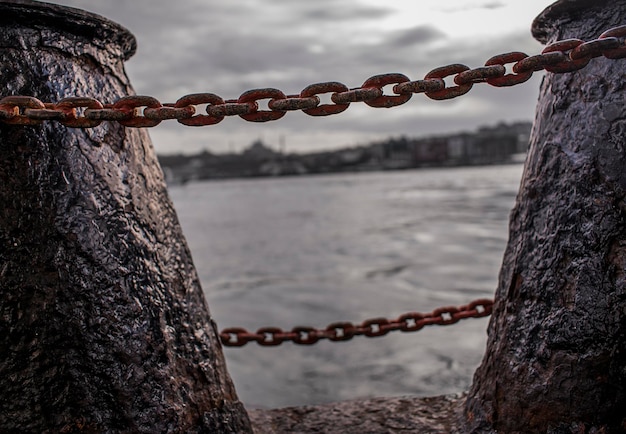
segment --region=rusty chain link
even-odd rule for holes
[[[395,73],[377,75],[369,78],[359,87],[351,89],[339,82],[326,82],[309,85],[297,95],[287,95],[280,90],[272,88],[255,89],[246,91],[237,99],[226,100],[212,93],[201,93],[182,96],[175,104],[161,104],[157,99],[147,96],[130,96],[124,97],[111,104],[104,104],[93,98],[83,97],[66,98],[56,103],[45,103],[32,96],[8,96],[0,99],[0,122],[16,125],[37,125],[44,121],[55,120],[68,127],[87,128],[98,126],[102,121],[116,121],[127,127],[150,127],[158,125],[163,120],[176,119],[179,123],[190,126],[201,126],[217,124],[227,116],[238,116],[250,122],[265,122],[280,119],[289,111],[300,110],[311,116],[325,116],[339,113],[347,109],[351,103],[362,102],[373,107],[393,107],[406,103],[414,94],[421,93],[434,100],[444,100],[458,97],[470,91],[474,84],[485,83],[498,87],[512,86],[528,81],[534,72],[543,70],[553,73],[566,73],[585,68],[593,58],[603,56],[608,59],[626,58],[626,25],[607,30],[596,39],[586,42],[579,39],[569,39],[556,42],[545,47],[541,54],[530,56],[521,52],[513,52],[497,55],[487,60],[484,66],[472,69],[463,64],[452,64],[431,70],[422,80],[411,81],[406,75]],[[319,94],[331,93],[332,104],[320,104]],[[268,100],[269,110],[259,110],[259,100]],[[197,105],[207,105],[205,114],[196,114]],[[384,94],[383,87],[393,84],[392,95]],[[444,78],[452,76],[455,86],[446,86]],[[512,72],[507,74],[505,65],[510,65]],[[79,114],[78,108],[85,109]]]
[[[407,313],[394,320],[379,318],[369,319],[359,325],[355,325],[349,322],[335,322],[322,329],[318,329],[310,327],[295,327],[290,332],[274,327],[263,327],[252,333],[243,328],[227,328],[221,331],[220,336],[222,344],[226,346],[241,347],[250,342],[255,342],[262,346],[276,346],[288,341],[301,345],[312,345],[323,339],[327,339],[331,341],[346,341],[358,336],[376,337],[385,335],[392,331],[414,332],[430,325],[450,325],[467,318],[478,318],[490,315],[493,307],[493,301],[489,299],[478,299],[466,305],[458,307],[441,307],[430,313],[421,313],[413,312]]]

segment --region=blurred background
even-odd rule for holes
[[[372,317],[394,318],[408,311],[429,312],[439,306],[465,304],[477,298],[493,296],[507,236],[507,220],[517,192],[541,75],[536,73],[527,83],[507,89],[477,84],[467,95],[450,101],[432,101],[420,94],[394,109],[377,109],[354,103],[344,114],[316,119],[296,111],[271,124],[252,124],[235,117],[210,127],[192,128],[168,121],[149,131],[168,175],[169,189],[193,255],[211,310],[220,328],[240,326],[253,330],[267,325],[288,329],[300,325],[323,327],[335,321],[361,322]],[[434,2],[356,0],[303,2],[283,0],[244,1],[64,0],[54,2],[98,13],[127,27],[138,38],[138,53],[127,62],[127,71],[138,94],[152,95],[164,102],[174,102],[184,94],[209,91],[229,100],[252,88],[275,87],[294,95],[312,82],[339,81],[356,88],[372,75],[397,71],[417,80],[436,67],[459,62],[477,68],[494,55],[515,50],[537,55],[542,48],[530,34],[531,20],[550,4],[550,0],[441,0]],[[269,349],[250,344],[240,349],[225,348],[228,366],[242,400],[248,407],[271,407],[320,403],[370,396],[429,395],[459,392],[467,388],[484,352],[488,319],[469,319],[448,327],[430,327],[414,334],[395,333],[376,339],[357,338],[345,343],[321,342],[309,348],[288,344]],[[315,152],[324,156],[307,163]]]

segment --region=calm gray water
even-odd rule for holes
[[[335,321],[361,322],[372,317],[394,318],[409,311],[428,312],[439,306],[461,305],[478,298],[493,296],[506,239],[508,220],[521,177],[522,165],[495,166],[284,178],[213,181],[169,188],[189,244],[213,315],[220,328],[239,326],[252,330],[268,325],[288,329],[300,325],[323,327]],[[286,343],[279,347],[261,347],[253,342],[241,348],[225,348],[228,366],[241,399],[249,408],[315,404],[362,397],[409,395],[425,396],[459,392],[467,388],[484,352],[488,319],[469,319],[447,327],[430,326],[416,333],[394,332],[379,338],[356,337],[352,341],[336,343],[324,341],[310,347]]]

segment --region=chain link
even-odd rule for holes
[[[339,82],[326,82],[309,85],[297,95],[287,95],[278,89],[268,88],[248,90],[237,99],[226,100],[212,93],[187,94],[173,104],[161,104],[157,99],[147,96],[126,96],[111,104],[104,104],[92,98],[83,97],[67,98],[57,103],[45,103],[32,96],[8,96],[0,99],[0,122],[16,125],[37,125],[45,121],[57,121],[68,127],[87,128],[98,126],[102,121],[116,121],[127,127],[150,127],[158,125],[163,120],[176,119],[179,123],[190,126],[201,126],[217,124],[227,116],[238,116],[250,122],[266,122],[280,119],[289,111],[300,110],[311,116],[326,116],[344,112],[351,103],[362,102],[370,106],[388,108],[404,104],[415,94],[422,93],[433,100],[444,100],[458,97],[470,91],[474,84],[485,83],[498,87],[512,86],[528,81],[534,72],[543,70],[553,73],[565,73],[582,69],[594,58],[602,56],[608,59],[626,58],[626,25],[606,30],[597,39],[586,42],[579,39],[569,39],[556,42],[545,47],[541,54],[530,56],[521,52],[513,52],[496,55],[485,62],[485,66],[472,69],[466,65],[452,64],[431,70],[422,80],[411,81],[407,76],[397,73],[381,74],[369,78],[359,87],[351,89]],[[331,93],[332,104],[320,104],[319,94]],[[258,100],[269,99],[268,110],[259,110]],[[196,114],[196,105],[207,105],[205,114]],[[443,79],[452,76],[455,86],[447,87]],[[392,95],[384,94],[383,87],[393,84]],[[512,64],[512,73],[506,73],[505,65]],[[86,108],[81,116],[77,112],[77,108]]]
[[[322,329],[307,327],[295,327],[290,332],[274,327],[263,327],[253,333],[239,327],[225,329],[220,332],[221,343],[226,346],[241,347],[250,342],[255,342],[262,346],[276,346],[288,341],[301,345],[312,345],[323,339],[327,339],[331,341],[346,341],[358,336],[376,337],[385,335],[392,331],[413,332],[430,325],[450,325],[467,318],[478,318],[490,315],[493,307],[493,301],[489,299],[478,299],[466,305],[458,307],[441,307],[427,314],[414,312],[407,313],[394,320],[383,318],[368,319],[359,325],[355,325],[349,322],[335,322]]]

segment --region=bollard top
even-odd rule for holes
[[[550,38],[561,25],[568,22],[581,20],[589,9],[613,5],[616,0],[559,0],[549,6],[536,17],[532,24],[532,35],[541,43],[546,44]]]
[[[102,16],[75,8],[31,0],[0,0],[0,26],[13,26],[17,24],[34,28],[46,28],[68,33],[88,39],[96,45],[103,46],[114,44],[119,47],[125,61],[135,53],[137,45],[135,38],[128,29]]]

